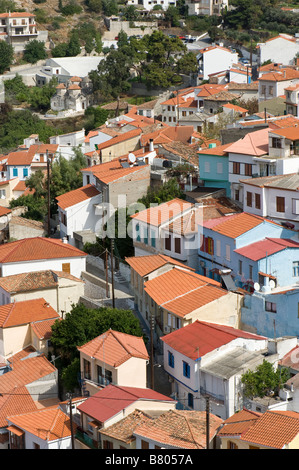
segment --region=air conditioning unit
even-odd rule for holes
[[[166,333],[170,333],[171,329],[170,330],[170,326],[166,325],[164,327],[164,332]]]

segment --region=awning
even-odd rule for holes
[[[7,427],[7,430],[14,434],[18,436],[20,436],[24,434],[25,434],[24,431],[17,427],[13,425]]]

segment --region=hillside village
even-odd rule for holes
[[[187,451],[196,461],[198,449],[299,449],[299,30],[298,10],[291,4],[249,1],[250,10],[242,12],[243,2],[187,0],[161,1],[25,1],[0,0],[0,441],[0,449],[51,449],[119,451],[169,452]]]

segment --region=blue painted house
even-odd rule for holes
[[[252,214],[242,213],[210,220],[203,223],[200,240],[198,272],[214,279],[220,281],[223,270],[230,270],[236,286],[251,290],[255,281],[263,285],[271,278],[275,281],[275,285],[284,286],[299,281],[299,243],[291,239],[298,238],[297,232],[286,228],[279,224]],[[298,271],[296,265],[298,259]]]
[[[244,304],[241,310],[241,321],[244,328],[249,331],[272,338],[276,338],[284,336],[295,336],[299,337],[299,288],[295,286],[290,286],[287,288],[276,288],[272,289],[268,288],[264,292],[264,288],[251,294],[244,295]]]
[[[205,187],[222,188],[226,189],[226,195],[230,198],[230,188],[228,168],[228,159],[229,161],[228,153],[224,150],[232,144],[228,144],[217,146],[213,146],[216,144],[211,144],[213,147],[204,150],[198,151],[199,161],[199,171],[200,177]]]

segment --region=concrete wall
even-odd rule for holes
[[[103,19],[108,29],[103,35],[102,40],[113,40],[119,35],[120,31],[124,31],[128,36],[139,35],[143,35],[147,34],[151,35],[153,31],[158,29],[158,22],[147,22],[137,21],[133,22],[135,26],[134,29],[130,27],[131,22],[129,21],[113,20],[107,17]]]

